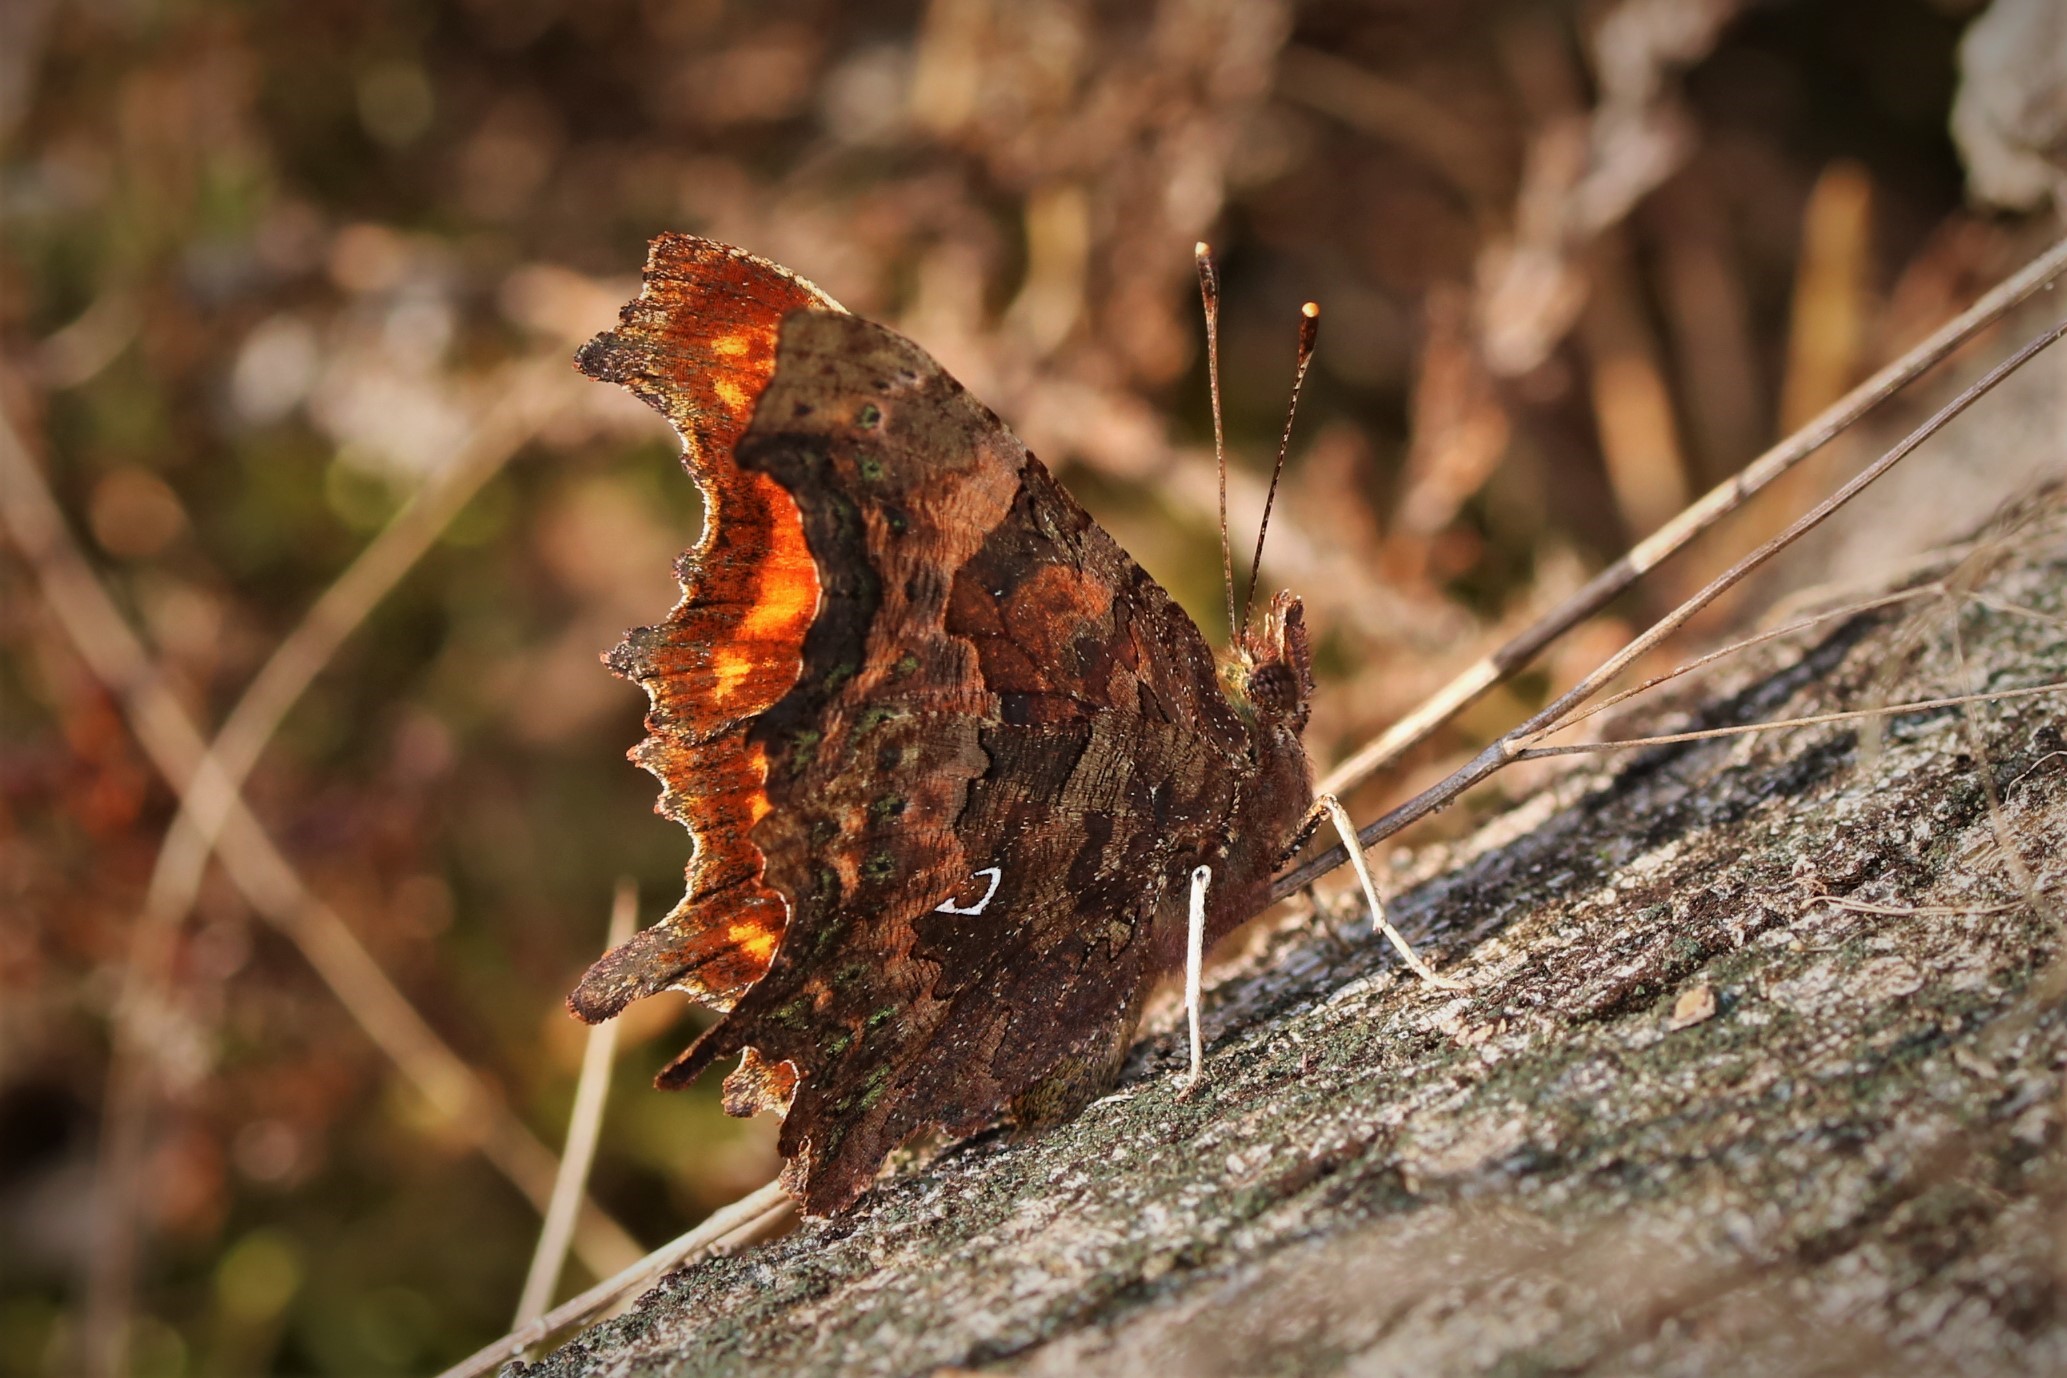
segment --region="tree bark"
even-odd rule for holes
[[[1395,872],[1393,918],[1472,993],[1438,991],[1404,973],[1348,896],[1273,923],[1210,975],[1206,1085],[1181,1098],[1182,1012],[1160,1003],[1116,1095],[1056,1131],[1021,1141],[997,1131],[901,1166],[848,1216],[674,1274],[633,1308],[517,1374],[546,1375],[895,1374],[974,1368],[1016,1373],[2063,1372],[2061,1082],[2067,1039],[2055,893],[2067,860],[2067,757],[2059,697],[2041,696],[1646,750],[1558,776],[1458,844],[1423,848]],[[2067,505],[2044,495],[1967,566],[1991,602],[1936,599],[1831,623],[1645,721],[1650,730],[1736,723],[2045,682],[2067,674],[2065,614]]]

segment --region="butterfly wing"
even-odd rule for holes
[[[809,283],[741,251],[690,236],[664,235],[652,242],[641,295],[624,309],[619,328],[589,342],[576,361],[591,377],[619,383],[666,416],[684,442],[684,463],[706,501],[704,533],[679,563],[683,597],[663,623],[634,631],[607,658],[616,671],[644,685],[650,697],[649,736],[631,755],[664,784],[659,811],[689,828],[696,840],[684,898],[668,916],[595,964],[569,999],[576,1014],[591,1022],[610,1017],[634,999],[673,987],[721,1010],[764,974],[783,934],[788,903],[763,877],[763,858],[748,833],[766,810],[764,763],[746,728],[793,687],[821,593],[796,502],[771,476],[739,468],[733,451],[775,369],[782,318],[800,308],[838,312],[838,304]]]
[[[731,456],[739,474],[771,480],[797,512],[817,594],[782,693],[745,722],[740,738],[708,736],[712,694],[725,644],[701,646],[684,682],[636,634],[619,661],[654,694],[653,734],[641,756],[679,791],[715,742],[755,772],[743,872],[781,899],[783,923],[766,973],[735,992],[727,1014],[660,1078],[683,1085],[720,1057],[743,1056],[727,1083],[728,1110],[782,1109],[786,1182],[814,1214],[839,1209],[865,1189],[890,1151],[932,1125],[965,1133],[1008,1109],[1023,1123],[1063,1119],[1110,1083],[1151,983],[1181,960],[1182,899],[1165,893],[1226,827],[1249,736],[1217,687],[1213,658],[1193,624],[1053,480],[1001,423],[910,341],[855,317],[803,308],[782,320],[776,361]],[[680,974],[748,969],[739,953],[712,960],[674,933],[619,949],[582,984],[610,995],[685,984]],[[693,880],[687,913],[712,912]],[[757,917],[743,927],[755,942],[773,926]],[[660,644],[683,656],[671,621]],[[692,829],[709,813],[689,800]]]
[[[1110,1082],[1151,982],[1181,957],[1162,912],[1164,887],[1229,817],[1234,761],[1248,745],[1241,724],[1217,690],[1212,656],[1189,618],[1093,523],[998,420],[907,339],[857,318],[800,312],[784,324],[778,369],[739,453],[742,466],[770,474],[797,500],[824,591],[796,686],[748,731],[768,761],[769,814],[753,829],[772,885],[791,902],[787,933],[769,973],[663,1077],[679,1083],[720,1057],[752,1050],[734,1105],[769,1104],[789,1089],[781,1078],[761,1091],[764,1069],[786,1062],[796,1075],[781,1138],[790,1184],[814,1213],[839,1209],[868,1185],[886,1154],[928,1126],[966,1133],[1008,1107],[1023,1121],[1063,1118]]]

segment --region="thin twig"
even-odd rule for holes
[[[612,1019],[588,1028],[584,1057],[553,1194],[514,1317],[518,1329],[543,1316],[558,1285],[599,1138],[621,1023]],[[636,926],[637,887],[628,876],[618,881],[603,952],[611,951],[630,939]]]
[[[1772,555],[1821,523],[2015,371],[2067,333],[2065,322],[2039,335],[1967,388],[1835,493],[1709,583],[1543,710],[1487,747],[1462,768],[1360,830],[1358,836],[1365,847],[1444,807],[1515,759],[1523,743],[1551,729],[1699,611],[1741,581]],[[1277,879],[1269,895],[1273,902],[1290,894],[1343,863],[1347,855],[1339,845]],[[2067,240],[2056,250],[2067,267]]]
[[[438,1378],[480,1378],[563,1328],[589,1320],[622,1298],[698,1255],[721,1252],[758,1238],[788,1218],[794,1203],[773,1181],[718,1211],[692,1230],[526,1326],[518,1328],[440,1374]]]
[[[2055,759],[2067,758],[2067,751],[2055,750],[2041,755],[2021,772],[2002,787],[2002,795],[2005,802],[2017,786],[2047,763]]]
[[[2067,681],[2009,690],[1995,691],[1846,710],[1773,721],[1733,725],[1642,737],[1550,746],[1520,748],[1512,752],[1509,758],[1516,761],[1608,752],[1756,734],[1762,732],[1870,719],[2067,692]]]
[[[1576,625],[1593,615],[1647,573],[1977,334],[2067,270],[2067,241],[2063,239],[1977,301],[1974,305],[1818,415],[1809,424],[1747,465],[1738,475],[1715,488],[1601,572],[1563,604],[1491,654],[1467,668],[1414,711],[1330,770],[1317,786],[1317,793],[1345,793],[1422,741]]]
[[[1952,595],[1952,582],[1969,582],[1968,567],[1990,552],[1990,542],[1974,542],[1954,572],[1921,585],[1813,614],[1717,649],[1617,693],[1566,718],[1544,733],[1565,731],[1632,698],[1748,648],[1832,621],[1923,598],[1946,599]],[[1671,734],[1552,747],[1531,747],[1516,754],[1518,760],[1679,743],[1849,720],[1879,721],[1902,714],[2067,691],[2067,681],[2019,689],[1892,704],[1884,703],[1871,708]],[[2064,619],[1965,588],[1961,595],[1966,602],[2006,615],[2026,617],[2049,625],[2067,626]]]
[[[1939,594],[1943,586],[1933,583],[1817,613],[1734,642],[1704,654],[1589,706],[1557,724],[1555,731],[1568,730],[1635,697],[1750,648],[1803,631],[1832,620],[1847,619],[1885,607]]]
[[[1781,593],[1762,615],[1764,620],[1778,623],[1794,616],[1802,609],[1834,607],[1868,589],[1888,589],[1928,571],[1935,571],[1922,583],[1934,587],[1941,585],[1945,571],[1954,568],[1982,543],[1979,539],[1957,541],[1926,551],[1912,553],[1893,562],[1878,562],[1870,572],[1841,579],[1833,579]]]
[[[2067,618],[2042,612],[2016,604],[1979,594],[1969,594],[1971,601],[1998,613],[2033,620],[2056,627],[2067,627]]]
[[[558,1165],[554,1156],[430,1026],[387,977],[339,915],[312,893],[208,753],[201,735],[74,543],[51,493],[8,415],[0,410],[0,520],[35,572],[43,598],[90,668],[118,699],[138,742],[177,792],[222,800],[224,822],[218,850],[227,876],[255,910],[293,941],[352,1016],[434,1107],[543,1211],[548,1205]],[[636,1241],[592,1204],[585,1208],[586,1264],[606,1274],[619,1256],[637,1254]]]

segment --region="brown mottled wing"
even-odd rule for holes
[[[661,1078],[681,1085],[720,1056],[747,1054],[728,1084],[728,1109],[784,1108],[785,1181],[814,1214],[838,1209],[864,1190],[889,1152],[929,1125],[966,1133],[1008,1108],[1024,1123],[1063,1119],[1110,1083],[1153,979],[1182,961],[1182,878],[1226,827],[1247,736],[1217,686],[1212,656],[1193,624],[1048,475],[1001,423],[906,339],[854,317],[799,311],[784,322],[776,372],[737,451],[741,468],[773,478],[799,508],[821,595],[794,686],[747,728],[748,751],[766,762],[767,815],[752,827],[768,884],[789,902],[788,926],[769,972]]]
[[[591,377],[621,383],[668,418],[684,441],[684,463],[706,500],[705,531],[679,564],[683,598],[663,623],[633,631],[608,659],[614,669],[645,686],[651,701],[647,738],[632,755],[663,782],[660,811],[688,827],[696,839],[685,898],[668,916],[595,964],[568,1001],[578,1015],[591,1022],[614,1015],[632,1000],[672,987],[723,1010],[766,971],[784,931],[788,904],[764,877],[762,856],[748,832],[769,807],[763,788],[766,765],[747,727],[794,686],[821,592],[797,504],[773,477],[740,468],[733,452],[775,370],[778,334],[785,315],[804,307],[838,312],[837,304],[811,284],[740,250],[687,236],[664,235],[652,242],[642,294],[623,310],[620,326],[584,347],[576,362]]]

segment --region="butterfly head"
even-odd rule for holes
[[[1296,595],[1282,591],[1274,597],[1260,625],[1244,627],[1235,638],[1235,645],[1222,673],[1233,701],[1263,725],[1288,728],[1295,736],[1303,730],[1309,714],[1314,685],[1308,636],[1303,619],[1303,604]]]

